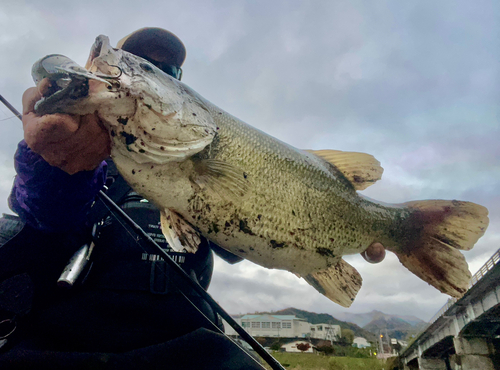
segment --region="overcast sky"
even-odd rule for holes
[[[458,199],[476,202],[489,208],[491,223],[486,234],[466,256],[473,274],[500,246],[500,128],[499,117],[500,3],[496,0],[454,1],[309,1],[165,0],[142,3],[129,1],[97,1],[73,2],[57,0],[34,1],[2,0],[0,7],[0,93],[21,111],[22,91],[33,85],[29,71],[36,60],[50,53],[63,54],[84,65],[96,35],[108,35],[113,44],[128,33],[145,26],[163,27],[176,33],[185,43],[187,50],[183,81],[221,108],[252,125],[299,148],[334,149],[365,152],[374,155],[385,169],[382,180],[362,193],[385,202],[402,202],[418,199]],[[428,321],[448,298],[413,275],[391,253],[382,264],[370,265],[356,255],[345,259],[357,268],[365,281],[351,309],[346,310],[333,303],[291,273],[264,269],[246,261],[233,266],[218,260],[210,292],[229,313],[241,313],[290,307],[333,314],[344,312],[360,313],[376,309],[388,313],[414,315]],[[5,107],[0,106],[0,211],[8,212],[6,201],[14,174],[12,158],[18,141],[22,139],[21,124]]]

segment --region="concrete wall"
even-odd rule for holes
[[[495,366],[493,360],[496,355],[496,350],[492,340],[487,338],[462,338],[458,337],[454,339],[454,345],[456,353],[455,355],[450,356],[450,365],[453,370],[473,370],[477,369],[486,370],[494,370]]]
[[[441,359],[431,359],[419,358],[418,361],[418,368],[421,370],[447,370],[446,364],[445,360]]]
[[[323,339],[327,339],[326,337],[329,332],[331,331],[334,338],[332,339],[335,339],[335,337],[340,338],[341,334],[341,329],[339,325],[323,324],[311,324],[310,326],[311,338]]]
[[[477,337],[455,337],[453,340],[454,354],[448,356],[444,353],[441,358],[429,358],[421,357],[409,362],[405,366],[405,370],[415,369],[426,370],[494,370],[499,369],[498,364],[500,357],[499,348],[499,341],[491,338]]]

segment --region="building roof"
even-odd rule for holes
[[[245,315],[241,317],[241,320],[246,320],[250,319],[251,320],[259,318],[269,317],[270,318],[274,318],[280,320],[300,320],[305,321],[305,319],[298,318],[294,315],[276,315],[266,314],[260,315],[256,314],[258,315]]]
[[[368,341],[366,338],[362,337],[356,337],[352,340],[356,341],[354,340],[361,340]]]

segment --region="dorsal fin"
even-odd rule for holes
[[[353,185],[356,190],[363,190],[373,184],[381,178],[384,169],[380,166],[380,162],[371,155],[357,152],[347,152],[335,150],[306,150],[306,151],[315,155],[332,164],[341,171],[344,175]]]

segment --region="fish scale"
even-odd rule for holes
[[[294,248],[305,252],[308,260],[303,270],[296,268],[296,273],[303,274],[311,271],[311,264],[317,269],[323,269],[337,262],[347,249],[351,249],[351,253],[359,253],[366,249],[373,240],[374,236],[364,225],[372,225],[374,213],[362,212],[364,208],[352,203],[362,202],[351,185],[344,179],[342,173],[333,174],[329,164],[310,158],[302,152],[254,129],[228,114],[213,107],[205,101],[211,113],[216,117],[219,139],[215,145],[210,148],[211,158],[233,164],[237,168],[248,169],[248,178],[252,188],[251,196],[238,202],[239,209],[234,210],[240,220],[248,220],[248,228],[256,234],[254,239],[265,239],[270,246],[267,254],[247,252],[250,246],[257,242],[252,240],[248,246],[239,241],[238,245],[245,253],[235,253],[267,267],[283,268],[289,270],[296,265],[296,260],[282,259],[282,254],[294,253],[281,249],[288,248]],[[218,207],[216,199],[210,199],[211,211],[205,215],[209,224],[215,222],[220,230],[224,230],[224,225],[228,220],[225,206]],[[282,260],[279,265],[270,264],[269,260],[275,261]],[[209,235],[219,241],[220,237]],[[334,181],[340,177],[344,181]],[[259,220],[258,215],[264,215]],[[285,245],[280,248],[275,245]],[[204,231],[209,229],[200,227]]]
[[[147,61],[119,49],[112,49],[106,36],[99,36],[92,49],[87,71],[65,57],[50,56],[42,59],[33,66],[34,81],[50,78],[59,89],[36,104],[35,110],[40,114],[63,113],[84,115],[95,112],[110,133],[113,160],[122,175],[135,190],[158,206],[162,215],[162,230],[172,248],[183,248],[196,253],[200,234],[232,253],[268,268],[286,269],[302,277],[313,287],[333,301],[348,308],[361,286],[361,277],[355,269],[342,259],[343,255],[363,252],[376,243],[395,253],[403,265],[419,277],[443,292],[459,298],[466,290],[471,276],[465,259],[459,250],[470,250],[488,227],[488,211],[482,206],[469,202],[450,200],[423,200],[394,205],[381,204],[357,193],[381,178],[382,170],[378,161],[368,154],[330,150],[306,151],[295,148],[241,121],[212,104],[184,84],[167,75]]]

